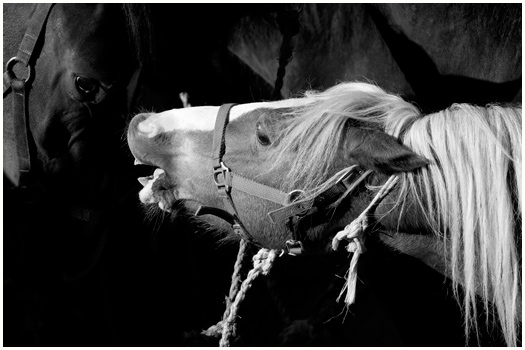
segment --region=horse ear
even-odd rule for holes
[[[380,131],[367,129],[349,128],[347,136],[347,156],[356,162],[364,168],[379,171],[388,175],[399,172],[409,172],[429,164],[429,160],[424,157],[418,155],[402,144],[397,139],[392,136]]]

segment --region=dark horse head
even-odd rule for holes
[[[28,145],[31,162],[30,178],[38,189],[38,196],[31,199],[31,206],[22,197],[23,191],[17,188],[20,183],[19,172],[20,164],[16,134],[21,132],[15,128],[13,93],[7,96],[4,91],[4,199],[13,202],[5,226],[9,232],[26,232],[36,230],[56,243],[63,240],[62,233],[69,239],[77,234],[93,232],[110,207],[115,178],[120,165],[121,137],[129,104],[129,98],[133,93],[133,82],[142,60],[140,49],[147,47],[139,38],[147,38],[147,18],[144,6],[109,4],[55,4],[47,13],[47,20],[41,23],[41,34],[34,49],[36,57],[32,57],[32,83],[26,89]],[[11,57],[15,56],[28,28],[35,20],[41,4],[5,4],[4,9],[4,66]],[[27,69],[20,63],[13,67],[16,77],[24,77]]]

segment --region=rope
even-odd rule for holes
[[[247,276],[237,293],[233,302],[225,312],[226,318],[222,320],[222,337],[219,344],[222,347],[229,347],[232,341],[237,335],[237,329],[236,320],[238,316],[239,307],[241,303],[245,298],[248,290],[253,284],[256,278],[261,275],[266,275],[269,273],[272,266],[278,255],[277,251],[263,248],[253,257],[253,268],[249,271]]]
[[[389,194],[396,184],[398,180],[398,175],[392,175],[387,181],[376,195],[372,201],[364,211],[341,231],[336,234],[332,241],[332,249],[337,251],[340,241],[344,240],[349,242],[346,248],[348,252],[353,253],[349,269],[346,275],[346,282],[341,291],[336,301],[339,302],[341,297],[346,290],[345,304],[350,307],[355,301],[355,297],[357,281],[357,267],[360,255],[365,252],[364,243],[365,238],[364,234],[368,227],[369,219],[370,214],[385,197]]]
[[[234,271],[232,275],[231,283],[230,287],[229,294],[226,298],[226,308],[221,320],[215,325],[211,326],[206,330],[202,331],[201,334],[217,338],[221,337],[223,332],[223,325],[225,321],[228,317],[230,313],[231,307],[239,291],[242,281],[242,270],[244,266],[244,261],[247,255],[248,245],[247,240],[241,239],[239,243],[239,248],[236,261],[234,267]]]
[[[215,337],[221,336],[219,346],[228,348],[237,336],[237,321],[240,305],[244,301],[247,292],[260,275],[268,275],[276,259],[281,255],[279,251],[261,248],[253,258],[253,268],[249,271],[245,280],[241,283],[241,274],[247,251],[248,241],[241,239],[229,293],[226,299],[227,306],[221,321],[200,333],[203,335]],[[347,280],[336,301],[339,302],[346,289],[345,303],[348,307],[355,302],[355,295],[357,280],[357,267],[360,255],[366,251],[364,245],[365,233],[368,227],[370,214],[377,206],[392,190],[398,181],[397,175],[392,175],[379,191],[365,210],[341,231],[336,234],[332,241],[332,249],[337,251],[340,241],[344,240],[349,242],[346,247],[347,251],[353,253],[349,269],[346,275]]]
[[[274,85],[273,100],[279,100],[282,98],[281,93],[286,65],[291,61],[293,49],[292,39],[299,31],[299,15],[302,10],[302,6],[300,6],[298,10],[286,10],[278,12],[276,19],[279,28],[283,36],[283,38],[280,50],[279,65],[277,73],[277,77]]]
[[[192,106],[190,102],[189,101],[189,94],[186,92],[180,92],[179,95],[179,97],[182,103],[183,107],[184,108],[188,108]]]

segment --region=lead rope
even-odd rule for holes
[[[244,301],[247,292],[258,276],[268,274],[276,258],[283,254],[278,251],[262,248],[252,257],[253,267],[248,273],[246,279],[242,281],[242,273],[244,262],[248,253],[248,241],[241,239],[230,287],[229,295],[226,299],[226,308],[221,321],[205,330],[200,333],[204,335],[217,338],[220,336],[219,347],[229,347],[237,336],[237,321],[240,304]]]
[[[229,294],[226,298],[226,307],[221,320],[216,324],[201,332],[201,334],[217,338],[222,336],[223,331],[224,327],[223,326],[229,315],[231,307],[239,291],[242,281],[242,273],[244,262],[246,258],[247,254],[248,242],[242,238],[239,243],[239,248],[236,261],[234,267],[234,271],[232,275],[230,289]]]
[[[222,336],[219,343],[219,347],[228,347],[231,345],[231,341],[237,337],[237,326],[236,321],[238,317],[239,306],[246,296],[248,289],[252,286],[255,279],[261,275],[267,275],[272,267],[274,262],[279,255],[277,251],[264,248],[261,248],[257,254],[253,258],[253,268],[248,273],[246,278],[242,283],[236,294],[235,298],[224,314],[226,316],[222,321]]]
[[[230,294],[227,300],[227,306],[222,319],[218,324],[211,327],[203,333],[218,336],[219,332],[221,336],[219,347],[230,347],[231,343],[237,336],[237,321],[240,303],[245,299],[248,289],[252,286],[255,279],[261,275],[267,275],[278,257],[282,255],[279,251],[262,248],[253,258],[253,268],[249,271],[245,280],[240,285],[242,264],[247,252],[248,241],[241,239],[230,290]],[[392,175],[382,187],[368,206],[362,213],[334,237],[332,243],[332,249],[337,251],[340,241],[345,240],[349,242],[346,249],[353,254],[349,269],[346,275],[346,281],[336,301],[339,302],[346,289],[345,303],[348,307],[355,302],[355,296],[357,280],[357,268],[360,255],[365,252],[364,243],[365,238],[364,234],[368,228],[369,216],[383,199],[392,191],[399,179],[397,175]]]
[[[276,17],[276,21],[283,37],[280,50],[279,63],[273,94],[273,100],[278,100],[282,99],[281,91],[285,74],[286,66],[292,59],[294,46],[291,39],[298,33],[300,28],[299,17],[303,7],[301,4],[297,10],[291,9],[278,12]]]
[[[344,300],[347,308],[355,302],[355,297],[357,281],[357,268],[359,257],[365,252],[364,243],[365,238],[364,234],[368,228],[369,218],[370,214],[374,211],[377,206],[392,190],[397,183],[399,179],[397,175],[392,175],[379,191],[366,209],[355,219],[342,230],[337,233],[333,239],[332,244],[332,249],[337,251],[340,241],[345,240],[349,242],[346,248],[348,252],[353,253],[349,269],[346,275],[346,281],[336,301],[339,302],[341,297],[346,290],[347,292]]]

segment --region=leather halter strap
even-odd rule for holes
[[[255,239],[251,236],[239,218],[238,213],[231,195],[231,189],[233,188],[263,199],[282,205],[287,205],[290,196],[284,192],[257,182],[234,173],[224,164],[223,159],[226,149],[225,139],[226,129],[229,122],[229,113],[231,109],[235,104],[224,104],[219,109],[215,124],[213,139],[212,153],[213,171],[214,181],[219,193],[222,198],[225,205],[226,211],[216,208],[202,207],[197,211],[196,215],[212,214],[222,218],[230,223],[234,231],[249,242],[257,244]]]
[[[225,139],[226,127],[229,121],[229,113],[231,109],[235,104],[225,104],[220,107],[216,120],[213,138],[213,156],[212,160],[213,162],[214,180],[220,193],[226,192],[231,200],[229,193],[233,188],[263,199],[282,205],[287,205],[289,198],[289,194],[234,173],[227,167],[222,160],[226,150]]]
[[[198,209],[195,215],[216,215],[231,224],[234,231],[247,241],[258,245],[256,241],[245,227],[240,219],[235,205],[231,195],[231,189],[233,188],[263,199],[268,200],[281,205],[286,205],[289,198],[289,194],[257,182],[234,173],[224,164],[223,159],[226,149],[225,139],[226,129],[229,122],[229,113],[231,109],[235,104],[224,104],[219,109],[215,124],[212,149],[213,175],[214,181],[220,195],[223,200],[226,210],[203,206]]]
[[[252,243],[256,243],[255,239],[250,235],[239,218],[237,210],[231,196],[232,180],[233,175],[230,171],[224,164],[222,160],[226,150],[225,137],[226,127],[229,122],[229,113],[231,109],[235,104],[225,104],[220,107],[216,120],[214,130],[212,151],[213,173],[214,181],[217,187],[219,193],[225,205],[226,211],[218,215],[220,217],[228,221],[232,226],[235,233],[240,235],[245,240]],[[220,212],[220,209],[215,208],[215,210]],[[197,211],[203,214],[202,210]]]
[[[34,78],[34,64],[40,52],[41,46],[37,47],[39,40],[43,35],[47,20],[54,4],[49,4],[39,3],[29,23],[29,24],[19,48],[16,56],[10,59],[6,65],[6,70],[4,74],[4,99],[10,92],[14,92],[12,97],[14,126],[17,142],[16,146],[19,162],[19,171],[20,175],[19,182],[15,187],[26,187],[33,182],[30,176],[33,161],[31,155],[29,142],[30,138],[30,131],[28,109],[28,93],[32,82]],[[28,76],[24,79],[20,79],[14,74],[13,67],[18,63],[22,63],[28,70]]]
[[[214,181],[219,193],[223,200],[226,210],[211,207],[201,206],[194,215],[216,215],[231,224],[234,231],[247,241],[259,245],[254,237],[250,235],[240,219],[234,202],[231,196],[231,189],[233,188],[263,199],[279,204],[281,208],[268,213],[271,222],[281,222],[292,223],[288,226],[294,238],[286,242],[288,253],[294,255],[303,253],[302,239],[297,228],[293,224],[292,218],[301,218],[314,213],[320,208],[326,208],[344,199],[362,182],[370,175],[371,171],[360,173],[357,166],[352,166],[338,173],[328,180],[323,188],[304,198],[296,198],[295,194],[302,191],[294,191],[287,193],[257,182],[234,173],[224,164],[223,159],[226,149],[225,139],[226,127],[229,121],[229,113],[234,104],[224,104],[219,109],[214,130],[212,151],[213,171]]]

